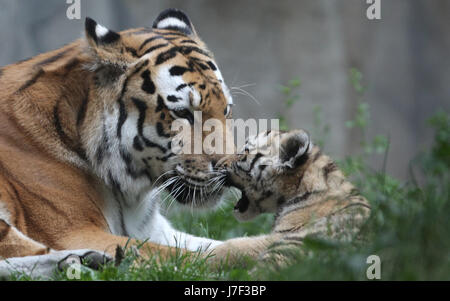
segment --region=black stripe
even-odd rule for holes
[[[65,56],[65,54],[72,50],[74,48],[69,48],[57,54],[42,61],[37,63],[35,66],[39,66],[38,67],[46,65],[56,61]]]
[[[0,241],[4,239],[8,234],[11,228],[11,226],[2,219],[0,219]]]
[[[87,160],[87,158],[86,154],[84,150],[79,142],[74,141],[68,136],[67,135],[62,127],[59,116],[59,103],[58,101],[54,108],[53,116],[54,120],[54,126],[57,133],[62,143],[70,150],[74,152],[83,160]]]
[[[163,99],[158,93],[157,102],[157,108],[156,106],[155,112],[159,112],[160,111],[164,108],[166,108],[165,104],[164,103]]]
[[[122,231],[122,235],[128,236],[125,226],[125,222],[124,221],[122,204],[117,193],[118,191],[122,200],[124,199],[124,196],[119,183],[114,179],[110,171],[109,173],[109,178],[110,184],[111,184],[113,189],[112,189],[114,197],[118,205],[121,225]]]
[[[209,66],[204,64],[200,62],[195,63],[203,70],[209,70],[210,68]]]
[[[103,125],[102,137],[98,147],[96,151],[96,158],[97,164],[101,164],[104,158],[108,152],[109,150],[109,142],[108,137],[106,133],[106,126],[104,122]]]
[[[120,147],[119,149],[119,153],[122,159],[126,165],[127,167],[127,171],[129,171],[131,170],[131,166],[132,162],[131,154],[124,149],[125,148]]]
[[[171,35],[178,36],[186,37],[186,34],[179,31],[175,29],[176,30],[171,30],[167,28],[163,29],[155,29],[159,32],[157,33],[166,37]]]
[[[152,147],[160,149],[163,153],[167,152],[167,149],[164,147],[151,141],[145,137],[144,136],[140,137],[142,138],[144,142],[147,147]]]
[[[189,43],[198,44],[193,40],[189,39],[186,39],[181,41],[179,42],[184,44],[185,43]]]
[[[137,150],[138,151],[143,151],[144,149],[140,141],[139,136],[135,136],[133,140],[133,148]]]
[[[126,47],[125,50],[130,53],[132,54],[132,56],[137,58],[139,57],[136,50],[134,48],[130,47]]]
[[[174,46],[168,50],[159,54],[156,60],[155,65],[159,65],[176,56],[177,52],[178,52],[184,55],[188,55],[192,53],[190,52],[195,52],[199,53],[208,57],[210,57],[210,54],[203,50],[197,47],[193,46]]]
[[[259,174],[256,180],[258,182],[261,178],[263,171],[267,166],[268,165],[259,165]]]
[[[76,124],[78,128],[83,122],[85,118],[87,108],[89,97],[89,90],[88,90],[85,98],[84,98],[80,107],[77,114],[77,120]]]
[[[182,99],[179,97],[177,97],[173,95],[169,95],[167,98],[168,101],[173,102],[179,102],[177,101]]]
[[[207,52],[206,51],[194,46],[180,46],[178,50],[179,51],[183,54],[185,55],[189,55],[192,52],[196,52],[205,56],[210,57],[211,57],[209,53]]]
[[[142,50],[143,47],[149,43],[155,40],[160,39],[164,39],[164,37],[159,35],[158,35],[151,37],[147,39],[143,42],[139,48],[139,51]]]
[[[142,139],[144,143],[147,147],[154,147],[159,148],[164,153],[168,150],[162,146],[151,141],[145,137],[144,138],[143,131],[143,125],[145,120],[146,114],[147,106],[145,102],[136,98],[132,98],[132,100],[139,112],[138,122],[137,123],[138,133],[139,135]]]
[[[122,98],[121,96],[118,100],[119,106],[119,116],[117,128],[117,135],[120,141],[121,137],[121,130],[123,125],[126,120],[128,115]]]
[[[45,198],[41,195],[38,195],[37,193],[30,190],[27,185],[22,182],[7,171],[3,165],[0,165],[1,173],[5,175],[5,179],[10,187],[12,188],[15,199],[19,202],[15,202],[20,206],[21,211],[22,211],[26,221],[32,220],[35,215],[29,213],[29,208],[23,205],[21,201],[22,197],[21,197],[19,191],[24,192],[24,194],[28,194],[28,196],[37,201],[40,205],[49,207],[59,215],[65,218],[66,222],[72,225],[72,219],[70,219],[65,211],[58,207],[50,200]],[[17,188],[21,188],[18,192]],[[43,235],[47,232],[42,232]],[[40,230],[36,229],[38,231]]]
[[[187,119],[192,126],[194,123],[194,116],[190,110],[186,109],[181,109],[183,110],[173,110],[172,112],[179,118]]]
[[[324,178],[326,182],[328,179],[328,175],[333,172],[337,170],[338,170],[337,166],[334,162],[330,162],[323,168]]]
[[[177,86],[176,91],[179,91],[188,86],[188,85],[184,83],[185,84],[179,84],[181,85]]]
[[[162,137],[170,138],[171,136],[170,134],[166,134],[164,130],[163,125],[161,122],[157,122],[156,125],[157,134]]]
[[[259,153],[257,154],[256,154],[251,163],[248,172],[252,172],[251,171],[258,160],[262,157],[263,157],[263,154]]]
[[[141,57],[155,50],[169,45],[170,44],[164,43],[166,44],[161,44],[153,46],[146,50],[141,56]]]
[[[155,60],[155,65],[158,65],[163,63],[170,59],[174,58],[177,54],[177,48],[179,47],[173,47],[168,50],[163,52],[158,55],[156,61]]]
[[[207,63],[212,70],[215,71],[217,70],[217,68],[213,62],[209,61]]]
[[[179,76],[184,74],[185,72],[189,71],[189,69],[185,67],[179,66],[174,66],[169,69],[169,71],[170,75],[175,76]]]
[[[139,115],[137,123],[138,133],[141,137],[143,134],[143,125],[145,121],[146,115],[147,106],[145,102],[139,99],[133,97],[131,98],[138,111],[139,111]]]
[[[147,65],[149,61],[145,60],[129,77],[126,78],[122,87],[121,93],[117,101],[118,101],[119,105],[119,116],[117,128],[117,135],[120,141],[121,137],[121,130],[124,123],[127,118],[128,115],[123,101],[123,97],[126,91],[129,78],[130,78],[137,73],[145,66]]]
[[[176,155],[174,153],[170,153],[167,155],[162,157],[158,157],[155,159],[165,162],[170,158]]]
[[[41,76],[45,73],[43,69],[42,68],[37,72],[35,73],[31,79],[27,81],[18,89],[16,93],[22,92],[24,90],[28,88],[34,84],[36,83],[40,76]]]
[[[80,63],[79,59],[78,58],[74,58],[70,60],[64,67],[65,70],[64,70],[66,74],[68,73]]]
[[[150,76],[150,72],[147,68],[141,75],[142,80],[143,78],[143,82],[141,87],[146,93],[150,94],[154,94],[155,92],[155,85]]]

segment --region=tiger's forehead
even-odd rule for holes
[[[151,71],[151,77],[155,84],[160,90],[167,105],[169,109],[185,108],[189,106],[200,108],[211,105],[211,102],[223,102],[224,106],[233,104],[232,97],[212,54],[201,40],[195,35],[189,35],[173,30],[140,28],[121,32],[125,46],[124,52],[128,53],[139,60],[149,60],[150,64],[146,67]]]

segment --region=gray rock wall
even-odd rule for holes
[[[372,123],[369,133],[389,135],[391,143],[387,169],[393,175],[407,178],[408,161],[421,149],[429,145],[432,137],[424,122],[437,108],[450,109],[450,14],[450,2],[445,0],[382,0],[382,21],[369,21],[364,13],[367,6],[363,0],[307,0],[303,1],[245,0],[212,1],[208,0],[165,0],[147,1],[141,0],[81,1],[82,20],[67,20],[66,15],[67,3],[63,0],[0,0],[0,65],[5,65],[61,46],[81,36],[84,17],[88,16],[113,29],[119,30],[132,27],[149,26],[163,8],[176,7],[186,11],[200,34],[214,53],[229,86],[253,85],[245,88],[261,103],[257,105],[251,98],[235,94],[234,118],[276,118],[281,110],[282,95],[277,86],[297,76],[302,80],[301,98],[288,113],[292,126],[312,130],[314,106],[321,105],[331,130],[326,149],[337,157],[354,152],[358,139],[357,132],[345,128],[344,123],[354,115],[358,98],[348,79],[349,69],[356,66],[363,74],[367,90],[364,98],[371,105]],[[381,168],[380,162],[374,161],[375,168]]]

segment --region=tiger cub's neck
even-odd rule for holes
[[[299,167],[298,174],[300,181],[297,188],[296,196],[286,201],[279,207],[276,215],[274,228],[275,232],[293,231],[291,229],[299,229],[308,223],[313,219],[318,219],[329,216],[353,203],[360,203],[368,206],[364,197],[360,196],[358,190],[349,182],[333,160],[328,156],[323,154],[318,147],[314,147],[310,153],[308,159],[303,166]]]

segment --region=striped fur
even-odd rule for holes
[[[323,154],[318,147],[313,145],[307,133],[302,130],[286,132],[265,132],[249,139],[242,154],[224,159],[221,164],[229,174],[229,184],[238,188],[242,191],[242,197],[235,206],[234,214],[238,220],[249,220],[262,213],[268,212],[276,214],[272,234],[255,237],[232,239],[219,246],[215,251],[221,259],[224,253],[231,252],[238,254],[249,254],[253,256],[259,256],[269,249],[270,244],[272,249],[293,245],[301,245],[303,238],[309,235],[317,235],[337,239],[349,240],[353,238],[370,213],[370,207],[368,203],[345,177],[331,158]]]
[[[174,175],[178,180],[167,188],[182,188],[176,197],[180,202],[199,207],[211,206],[220,199],[221,190],[213,192],[212,185],[217,183],[212,164],[214,158],[206,155],[177,155],[171,151],[171,124],[175,118],[183,118],[193,123],[192,110],[203,111],[203,123],[210,118],[221,120],[224,124],[227,117],[224,113],[232,100],[212,54],[200,39],[186,15],[176,9],[163,11],[151,28],[139,28],[115,33],[87,17],[85,24],[86,37],[58,49],[0,69],[0,257],[32,255],[45,253],[49,250],[90,249],[105,251],[112,255],[117,245],[125,245],[130,237],[150,241],[143,247],[152,252],[158,250],[165,254],[173,252],[161,244],[175,245],[175,238],[181,246],[191,250],[217,243],[212,240],[198,238],[175,231],[159,212],[158,198],[153,189]],[[194,177],[198,182],[193,190],[187,186]]]

